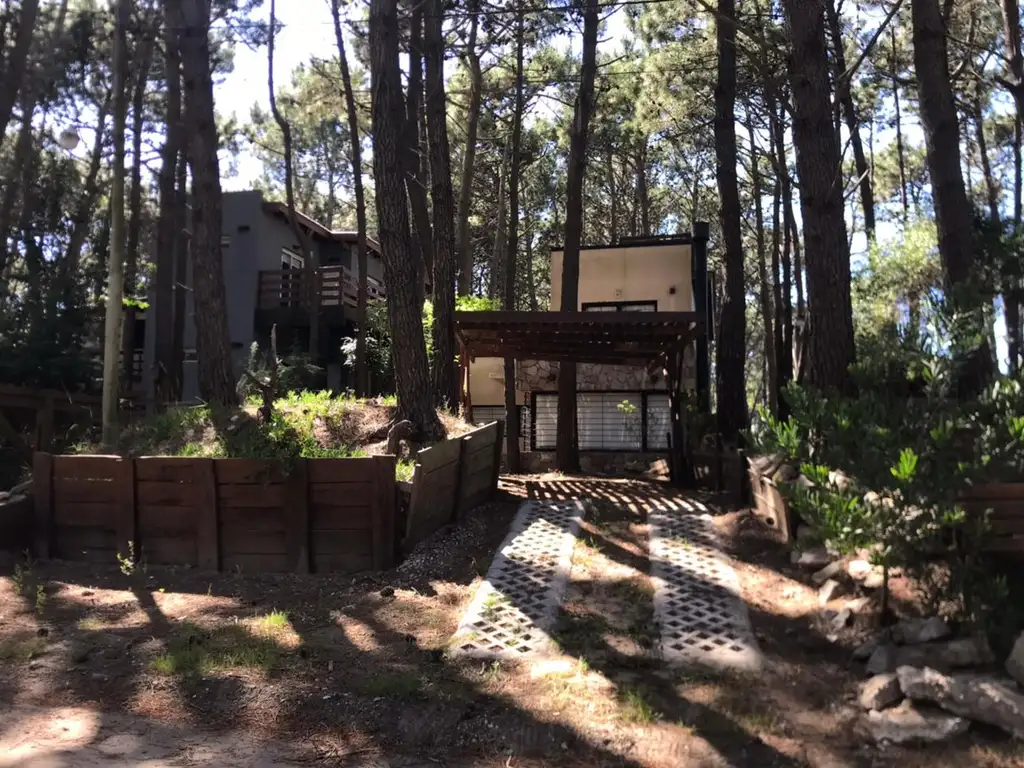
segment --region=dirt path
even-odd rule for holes
[[[83,768],[123,766],[145,766],[149,768],[196,765],[243,765],[255,768],[272,768],[298,765],[303,756],[293,749],[257,741],[250,735],[233,732],[205,733],[131,715],[113,715],[82,707],[41,708],[31,707],[5,712],[0,730],[0,768]]]

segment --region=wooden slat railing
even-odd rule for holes
[[[257,305],[258,309],[272,309],[292,307],[310,308],[314,297],[307,274],[300,269],[290,270],[265,270],[259,272]],[[346,267],[328,266],[316,270],[315,282],[319,295],[319,307],[358,307],[358,283],[355,277]],[[371,276],[368,280],[368,296],[370,300],[383,299],[385,295],[383,283]]]

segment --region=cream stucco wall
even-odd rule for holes
[[[635,302],[657,301],[657,311],[690,311],[694,309],[691,274],[691,245],[672,244],[582,249],[580,255],[579,306],[592,302]],[[470,362],[470,392],[473,405],[500,405],[504,403],[504,381],[503,360],[496,358],[478,358]],[[560,309],[562,251],[553,251],[551,258],[551,310]],[[517,403],[524,403],[524,393],[517,390]]]
[[[580,255],[579,310],[585,302],[657,301],[657,311],[693,311],[693,301],[691,271],[691,246],[687,244],[666,244],[660,245],[582,249]],[[560,310],[562,264],[562,251],[553,251],[551,259],[551,310]]]

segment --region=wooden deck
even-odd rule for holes
[[[317,269],[313,276],[302,270],[260,270],[257,291],[257,310],[297,310],[308,313],[314,305],[314,298],[320,308],[330,310],[335,308],[356,310],[358,306],[358,280],[347,268],[339,266],[328,266]],[[385,298],[383,283],[371,276],[368,280],[368,298],[372,300]]]

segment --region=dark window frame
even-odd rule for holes
[[[640,306],[647,307],[651,307],[655,313],[658,309],[658,304],[657,300],[639,300],[637,301],[619,301],[597,302],[585,302],[581,304],[581,309],[584,313],[590,309],[605,309],[614,307],[616,311],[623,311],[623,307],[635,307]]]

